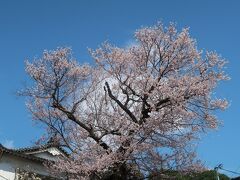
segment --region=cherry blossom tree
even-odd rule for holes
[[[115,171],[123,180],[129,178],[131,173],[141,172],[146,175],[153,170],[173,169],[186,171],[199,168],[200,164],[195,158],[195,148],[194,143],[199,137],[200,133],[217,128],[219,124],[214,112],[219,109],[224,110],[227,106],[227,100],[219,99],[213,93],[219,82],[228,79],[223,70],[226,61],[214,52],[204,52],[197,49],[195,40],[190,37],[188,28],[182,29],[179,33],[173,23],[166,27],[159,23],[157,25],[140,29],[135,32],[136,43],[130,47],[120,48],[107,43],[102,44],[100,48],[89,51],[95,61],[95,65],[80,64],[73,57],[69,48],[59,48],[53,51],[44,51],[43,57],[30,62],[26,61],[26,71],[32,80],[33,84],[21,93],[27,97],[27,106],[35,120],[46,125],[48,137],[55,136],[62,146],[68,149],[71,157],[59,159],[59,162],[51,166],[57,171],[65,172],[73,179],[102,179],[107,173],[110,178]]]

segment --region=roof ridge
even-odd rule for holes
[[[7,153],[10,154],[20,157],[25,158],[32,160],[33,160],[42,161],[40,162],[46,161],[45,159],[38,157],[27,154],[22,153],[17,151],[13,149],[9,149],[5,147],[1,144],[0,143],[0,148],[2,151]]]
[[[30,150],[35,149],[46,148],[50,147],[50,144],[45,144],[41,145],[37,145],[25,147],[19,148],[15,148],[15,150],[20,151],[24,151],[29,149]]]
[[[38,151],[45,150],[49,148],[56,148],[62,152],[65,156],[69,156],[68,152],[62,147],[59,145],[57,145],[53,143],[48,143],[39,145],[31,146],[33,147],[28,146],[30,147],[16,148],[8,148],[4,146],[0,143],[0,149],[3,149],[11,151],[17,153],[24,154],[29,152]]]
[[[28,152],[36,151],[40,151],[48,148],[56,148],[61,151],[61,152],[67,156],[69,156],[68,152],[63,148],[61,146],[53,144],[50,144],[46,143],[48,144],[38,146],[28,147],[16,149],[14,150],[17,151],[21,153]]]

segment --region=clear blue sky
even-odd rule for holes
[[[31,120],[30,116],[25,107],[24,99],[16,96],[14,92],[22,87],[27,78],[24,69],[24,60],[40,56],[44,49],[54,49],[60,46],[68,46],[72,47],[74,54],[81,62],[86,61],[92,62],[87,52],[87,47],[95,48],[103,41],[108,40],[113,43],[120,46],[128,45],[132,41],[132,37],[134,30],[143,26],[147,26],[155,24],[159,19],[166,25],[171,21],[177,23],[178,28],[186,27],[190,27],[190,32],[193,37],[197,39],[199,48],[211,50],[215,50],[229,61],[226,70],[232,79],[227,82],[222,84],[217,90],[218,97],[226,97],[231,103],[229,108],[224,113],[218,113],[218,117],[223,121],[223,124],[218,130],[204,135],[198,147],[199,157],[205,162],[208,167],[213,167],[219,163],[223,163],[225,168],[240,172],[240,122],[238,117],[240,113],[240,83],[239,79],[240,75],[240,1],[218,0],[203,0],[199,1],[193,0],[187,0],[183,1],[175,0],[162,1],[158,0],[87,0],[83,1],[73,0],[69,1],[65,0],[40,0],[42,1],[25,0],[17,1],[7,0],[5,1],[0,1],[0,80],[1,84],[0,93],[0,142],[11,146],[18,147],[31,145],[36,138],[41,134],[40,126],[36,126]]]

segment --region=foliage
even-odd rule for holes
[[[37,174],[33,172],[22,170],[17,169],[16,178],[19,180],[32,180],[30,179],[38,180],[42,180],[40,176]]]
[[[145,174],[154,169],[166,169],[185,170],[189,171],[201,168],[201,163],[195,160],[195,155],[193,143],[198,137],[200,133],[218,127],[218,120],[214,115],[214,111],[220,109],[224,110],[227,105],[227,100],[217,98],[211,94],[220,81],[228,79],[223,70],[225,61],[214,52],[203,52],[197,49],[195,40],[191,38],[187,28],[179,32],[172,23],[166,28],[160,23],[155,26],[140,29],[135,32],[136,44],[131,47],[121,48],[105,43],[99,48],[90,52],[96,63],[93,67],[85,64],[81,65],[72,57],[71,48],[59,48],[53,51],[45,51],[42,57],[32,62],[26,61],[26,70],[33,83],[32,87],[28,87],[21,93],[28,97],[27,106],[32,114],[33,119],[46,125],[49,138],[54,134],[57,139],[71,154],[71,158],[59,159],[58,163],[50,167],[58,171],[67,172],[72,179],[87,179],[92,176],[102,178],[102,175],[114,169],[122,175],[126,174],[126,164],[133,164],[137,169]]]
[[[215,180],[217,176],[216,171],[210,170],[206,171],[193,173],[186,173],[188,174],[181,173],[174,171],[168,171],[163,173],[163,175],[161,175],[158,173],[152,173],[149,178],[149,180],[156,180],[160,179],[165,180],[169,179],[180,180]],[[219,178],[222,180],[229,180],[231,179],[224,174],[219,174]]]

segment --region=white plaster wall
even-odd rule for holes
[[[50,147],[52,148],[48,148],[47,151],[49,152],[54,156],[59,155],[63,155],[61,151],[58,151],[60,150],[54,147]]]
[[[10,180],[14,180],[15,176],[15,170],[9,163],[5,162],[0,162],[0,180],[6,180],[6,179]]]
[[[41,163],[39,163],[24,159],[12,156],[10,156],[7,154],[3,154],[2,158],[0,159],[0,180],[7,180],[5,179],[12,180],[16,179],[15,178],[15,171],[18,167],[19,168],[29,171],[44,175],[48,175],[47,170]],[[7,179],[2,178],[4,177]]]

